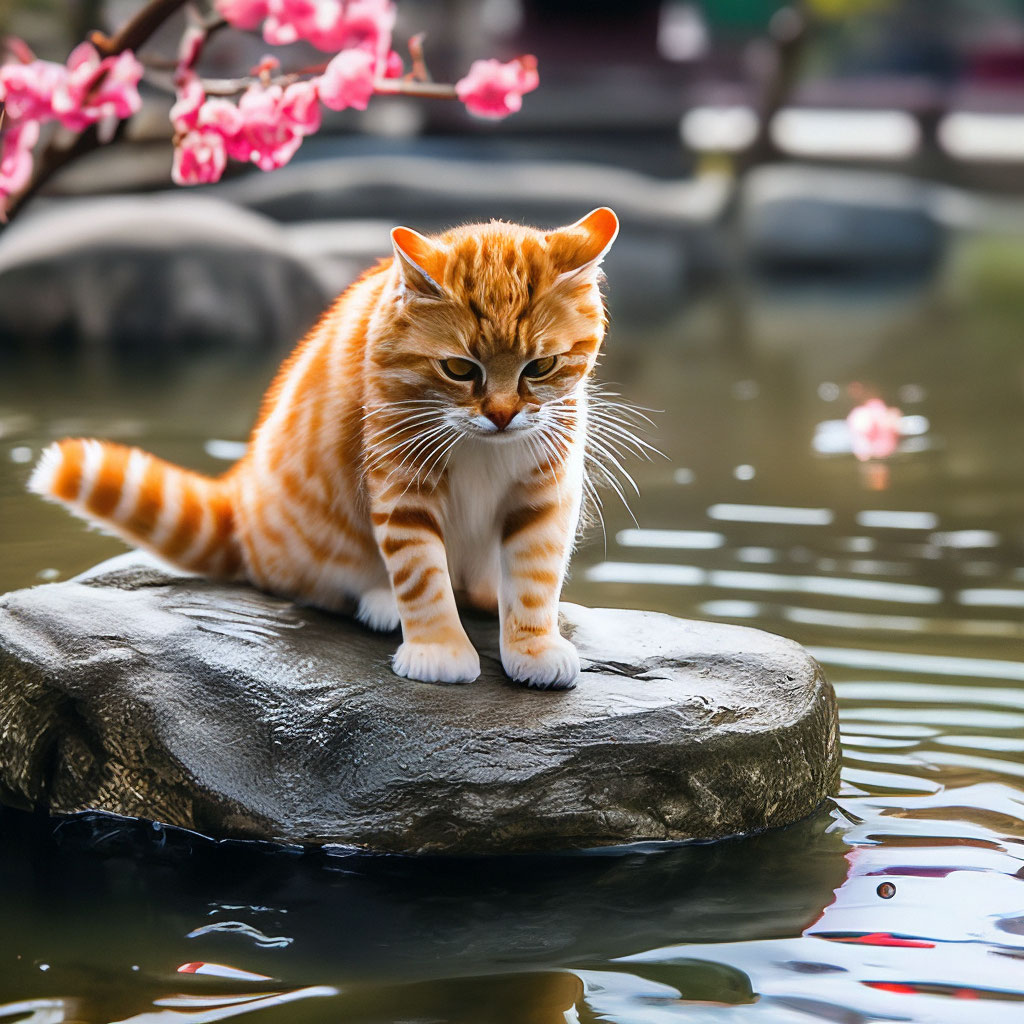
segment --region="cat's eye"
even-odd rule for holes
[[[523,376],[530,379],[539,379],[547,376],[552,372],[556,364],[557,360],[557,356],[549,356],[536,359],[527,364],[523,371]]]
[[[478,366],[470,360],[456,357],[440,361],[441,370],[451,379],[459,381],[470,381],[478,374]]]

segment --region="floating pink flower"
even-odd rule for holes
[[[852,451],[858,460],[863,461],[887,458],[895,452],[899,444],[902,414],[899,409],[886,406],[881,399],[873,398],[854,408],[847,416],[847,423],[850,434]]]
[[[46,121],[54,118],[52,100],[54,93],[66,77],[66,69],[61,65],[48,61],[34,60],[29,63],[9,63],[0,67],[0,96],[5,106],[6,116],[14,121]]]
[[[39,124],[34,121],[23,121],[7,128],[0,137],[0,217],[8,196],[21,191],[29,182],[33,168],[32,149],[39,137]]]
[[[524,55],[505,64],[493,59],[475,61],[465,77],[455,84],[456,94],[471,113],[484,118],[499,119],[521,110],[522,95],[537,88],[539,81],[536,58],[530,55]]]
[[[136,112],[142,106],[137,87],[143,73],[143,67],[129,50],[101,60],[99,53],[91,43],[82,43],[73,50],[67,61],[67,74],[53,94],[53,110],[64,126],[76,132],[101,120],[112,118],[123,119]]]
[[[350,107],[364,111],[374,90],[375,58],[370,52],[358,49],[347,49],[337,54],[328,65],[318,84],[319,96],[324,105],[331,109],[340,111]]]
[[[267,0],[216,0],[216,9],[231,26],[248,31],[257,28],[268,15],[268,5]]]
[[[219,132],[192,130],[183,135],[176,141],[172,171],[172,177],[175,183],[181,185],[212,184],[220,179],[226,167],[227,156],[224,138]]]

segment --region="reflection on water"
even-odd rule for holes
[[[741,622],[792,636],[812,649],[837,685],[845,759],[842,792],[830,810],[791,829],[748,839],[681,848],[483,862],[413,861],[210,844],[184,834],[89,817],[60,828],[12,812],[0,818],[0,1021],[209,1021],[246,1013],[268,1021],[636,1022],[689,1021],[1021,1021],[1024,1010],[1024,356],[1019,340],[1024,299],[984,303],[950,277],[898,294],[755,291],[741,317],[733,294],[701,298],[657,331],[615,322],[603,373],[636,403],[661,410],[653,440],[669,459],[631,467],[643,494],[631,502],[639,525],[606,500],[606,528],[579,551],[567,599]],[[0,590],[69,575],[122,548],[21,493],[31,460],[57,433],[90,433],[144,444],[166,457],[217,472],[237,451],[273,366],[242,366],[216,359],[149,377],[91,367],[69,375],[42,355],[0,380]],[[857,464],[840,434],[847,410],[869,392],[901,407],[906,428],[901,448],[884,467]],[[259,630],[240,604],[228,621],[233,630]]]

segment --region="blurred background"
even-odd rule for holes
[[[437,81],[457,81],[475,58],[537,54],[541,83],[517,114],[497,124],[471,119],[461,104],[376,96],[366,113],[334,114],[286,168],[267,174],[235,166],[219,185],[185,190],[170,186],[169,93],[147,85],[145,106],[122,139],[67,168],[0,234],[0,590],[66,577],[123,548],[23,492],[32,461],[52,438],[78,434],[116,439],[213,473],[236,459],[278,361],[335,294],[388,248],[388,229],[401,222],[426,231],[493,216],[553,227],[610,204],[623,229],[605,264],[611,323],[600,379],[652,418],[642,435],[665,454],[647,463],[620,452],[623,503],[613,491],[577,553],[565,597],[588,604],[640,607],[755,626],[797,638],[823,663],[840,696],[845,761],[842,792],[830,814],[793,834],[706,855],[717,866],[698,895],[703,931],[690,924],[691,867],[672,873],[648,904],[657,935],[605,944],[600,927],[588,925],[584,953],[553,952],[536,935],[578,934],[574,908],[601,894],[572,888],[552,917],[509,936],[504,962],[550,974],[517,976],[507,1007],[461,981],[458,954],[408,969],[449,980],[401,1005],[408,1019],[503,1021],[734,1019],[723,1005],[766,1020],[975,1020],[980,997],[988,1020],[1018,1020],[1024,991],[1024,799],[1024,31],[1024,0],[693,0],[447,0],[401,0],[397,41],[425,30],[427,63]],[[43,56],[61,60],[90,27],[120,23],[136,6],[119,0],[12,4],[0,3],[0,30],[22,36]],[[220,32],[203,55],[204,75],[235,75],[267,50],[251,36]],[[893,412],[892,443],[861,462],[848,413],[875,398]],[[89,972],[43,983],[20,968],[2,973],[12,996],[92,992]],[[624,889],[593,918],[611,922],[653,867],[641,858],[620,862]],[[83,958],[88,928],[38,939],[53,962]],[[209,954],[286,979],[293,968],[223,944]],[[302,932],[302,903],[264,892],[249,901],[293,911],[272,926]],[[179,941],[186,923],[151,916],[152,943]],[[180,22],[146,47],[155,58],[174,56]],[[433,919],[426,912],[402,949],[429,941]],[[402,890],[401,900],[429,899],[428,882]],[[896,884],[894,899],[876,896],[877,874]],[[739,863],[765,867],[747,886]],[[20,929],[42,928],[30,907]]]

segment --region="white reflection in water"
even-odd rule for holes
[[[974,755],[956,753],[949,751],[935,751],[929,753],[928,758],[934,764],[945,766],[969,768],[989,774],[1000,775],[1008,775],[1024,779],[1024,765],[1010,761],[999,759],[979,757]]]
[[[917,616],[894,616],[864,613],[835,611],[826,609],[791,607],[783,607],[782,614],[787,621],[808,625],[858,630],[876,630],[918,632],[926,629],[929,619]]]
[[[756,602],[737,600],[719,600],[705,602],[699,606],[699,610],[704,614],[715,617],[728,618],[752,618],[761,615],[764,610],[764,606]]]
[[[844,767],[842,771],[842,781],[871,790],[885,789],[909,793],[939,793],[942,788],[941,784],[915,776],[911,776],[871,769],[857,769]]]
[[[824,508],[811,508],[720,503],[708,508],[707,513],[710,518],[722,521],[811,525],[828,525],[833,522],[834,514],[831,510]]]
[[[970,529],[935,533],[929,539],[931,543],[947,547],[964,549],[997,547],[1000,542],[1000,535],[994,531],[979,529]]]
[[[826,664],[924,674],[947,675],[1024,681],[1024,663],[989,659],[884,651],[822,647],[808,648],[814,657]],[[1024,694],[1021,694],[1021,706],[1024,706]]]
[[[798,576],[748,571],[720,570],[708,573],[711,586],[738,589],[753,589],[804,593],[860,599],[922,604],[938,603],[941,599],[941,591],[935,588],[909,584],[832,577]]]
[[[1012,712],[986,711],[965,706],[953,708],[933,708],[923,707],[907,708],[875,707],[841,708],[840,713],[840,722],[871,722],[873,731],[891,728],[924,728],[929,725],[979,729],[1024,729],[1024,715]],[[879,683],[873,699],[880,701],[889,699],[885,683]],[[837,684],[837,690],[844,684]]]
[[[930,512],[901,511],[891,510],[865,510],[857,513],[856,520],[859,525],[871,528],[933,530],[938,526],[938,516]]]
[[[841,743],[844,749],[851,746],[875,749],[903,749],[915,747],[919,745],[917,738],[897,738],[855,734],[843,731],[840,735]]]
[[[614,582],[693,586],[706,584],[708,575],[705,570],[692,566],[646,563],[602,562],[586,570],[586,579],[596,582]]]
[[[969,589],[961,591],[956,598],[960,605],[984,607],[1024,607],[1024,590],[989,588],[982,589]]]
[[[738,561],[750,564],[771,564],[779,560],[779,553],[773,549],[765,547],[747,546],[736,549],[735,556]]]
[[[246,453],[248,446],[246,442],[218,439],[208,439],[204,444],[204,451],[213,458],[233,462],[242,458]]]
[[[877,545],[877,541],[873,538],[859,536],[855,537],[842,538],[839,543],[841,548],[845,551],[852,553],[866,553],[874,551]]]
[[[801,624],[841,629],[920,633],[924,634],[999,637],[1024,637],[1024,624],[997,620],[967,620],[838,611],[829,609],[793,607],[782,607],[781,616],[788,621]]]
[[[705,570],[695,566],[654,563],[602,562],[586,570],[586,579],[596,582],[641,583],[663,585],[697,586],[704,585],[726,589],[765,590],[916,604],[937,604],[943,595],[938,589],[918,585],[843,578],[790,575],[742,570]]]
[[[683,549],[708,550],[722,547],[725,543],[724,534],[708,531],[653,529],[625,529],[618,532],[616,539],[618,544],[625,547],[648,547],[670,549]]]
[[[926,704],[963,704],[966,709],[975,705],[990,705],[1024,709],[1024,691],[1014,687],[961,686],[948,684],[916,683],[895,682],[891,680],[872,682],[844,682],[835,684],[836,693],[844,700],[862,700]],[[1007,662],[995,663],[1017,671],[1024,671],[1024,664]],[[809,648],[812,654],[820,660],[824,660],[820,654],[821,649]],[[954,659],[964,661],[974,661],[978,659]],[[1008,678],[1012,677],[991,676],[991,678]]]
[[[1024,737],[1000,736],[983,736],[951,734],[937,737],[935,742],[944,746],[1008,752],[1024,752]]]

